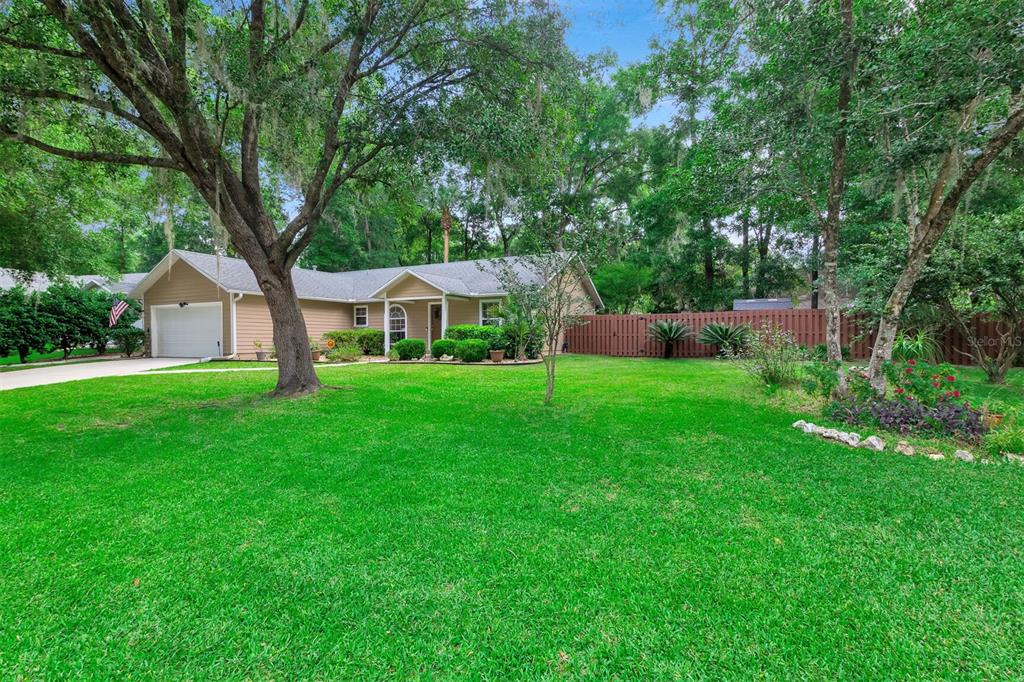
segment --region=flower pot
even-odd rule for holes
[[[312,360],[315,362],[320,360],[321,352],[318,348],[317,350],[311,350]]]
[[[268,357],[268,352],[264,351],[256,351],[256,359],[261,362],[266,361]]]
[[[505,353],[505,349],[500,349],[498,350],[492,350],[489,352],[491,361],[494,363],[499,363],[503,361]]]

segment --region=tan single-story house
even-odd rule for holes
[[[489,260],[478,260],[334,273],[295,268],[292,276],[310,337],[318,339],[327,331],[369,327],[385,331],[385,349],[400,338],[420,338],[428,343],[443,337],[445,328],[458,324],[497,324],[496,309],[506,295]],[[253,272],[243,260],[174,249],[130,291],[129,296],[142,302],[151,355],[155,357],[254,357],[259,343],[267,350],[274,344],[270,314]],[[578,283],[579,314],[593,313],[603,304],[590,278],[581,273]],[[512,257],[506,261],[524,282],[536,282],[537,276],[526,261]],[[573,267],[573,258],[566,254],[566,267]]]

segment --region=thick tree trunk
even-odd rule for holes
[[[886,380],[882,369],[884,364],[891,359],[893,346],[898,330],[898,325],[902,312],[930,252],[919,258],[912,252],[907,264],[887,300],[880,319],[869,364],[870,384],[879,395],[885,395]]]
[[[429,264],[433,262],[433,230],[429,222],[429,217],[426,222],[427,226],[427,234],[426,257],[426,262]]]
[[[278,363],[278,380],[273,395],[278,396],[294,396],[316,392],[322,386],[314,370],[305,321],[299,306],[290,271],[276,268],[277,273],[263,272],[257,277],[272,319],[274,346]]]
[[[702,216],[702,223],[705,242],[704,246],[703,261],[705,287],[708,292],[712,291],[714,286],[713,234],[713,228],[710,216],[706,214]]]
[[[829,361],[842,361],[838,288],[839,221],[845,187],[845,169],[847,153],[847,123],[852,94],[852,80],[856,69],[857,52],[853,37],[853,0],[840,0],[840,11],[842,15],[846,65],[840,78],[837,106],[839,117],[838,127],[832,140],[832,167],[830,176],[826,215],[823,227],[823,288],[826,310],[826,343]],[[845,374],[840,370],[840,380],[837,391],[845,393]]]
[[[758,237],[757,241],[758,261],[755,272],[754,298],[762,298],[765,294],[765,269],[771,242],[772,230],[772,226],[769,222]]]
[[[452,220],[452,216],[448,206],[442,207],[441,222],[441,226],[443,233],[443,263],[449,263],[450,235]]]
[[[820,233],[815,233],[812,243],[810,278],[810,285],[811,289],[810,304],[811,309],[817,309],[819,306],[819,284],[818,280],[819,274],[818,268],[820,245]]]
[[[750,298],[750,262],[749,239],[750,215],[749,211],[743,213],[741,222],[742,234],[742,247],[741,258],[742,280],[742,290],[744,298]]]

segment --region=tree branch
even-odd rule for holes
[[[87,152],[72,150],[53,146],[34,138],[15,131],[5,126],[0,126],[0,133],[4,138],[19,142],[36,148],[47,153],[79,161],[116,164],[121,165],[138,165],[182,170],[181,166],[171,159],[165,158],[97,151]]]
[[[77,59],[89,59],[84,52],[21,41],[2,36],[0,36],[0,44],[15,48]]]
[[[45,89],[41,90],[28,89],[0,84],[0,92],[5,92],[20,97],[30,99],[45,99],[71,102],[109,113],[125,120],[140,128],[145,132],[152,134],[152,130],[145,121],[138,116],[119,107],[114,103],[105,100],[90,98],[58,90]]]

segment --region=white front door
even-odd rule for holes
[[[179,305],[154,307],[152,317],[153,357],[215,357],[223,355],[222,322],[223,307],[221,303]]]

